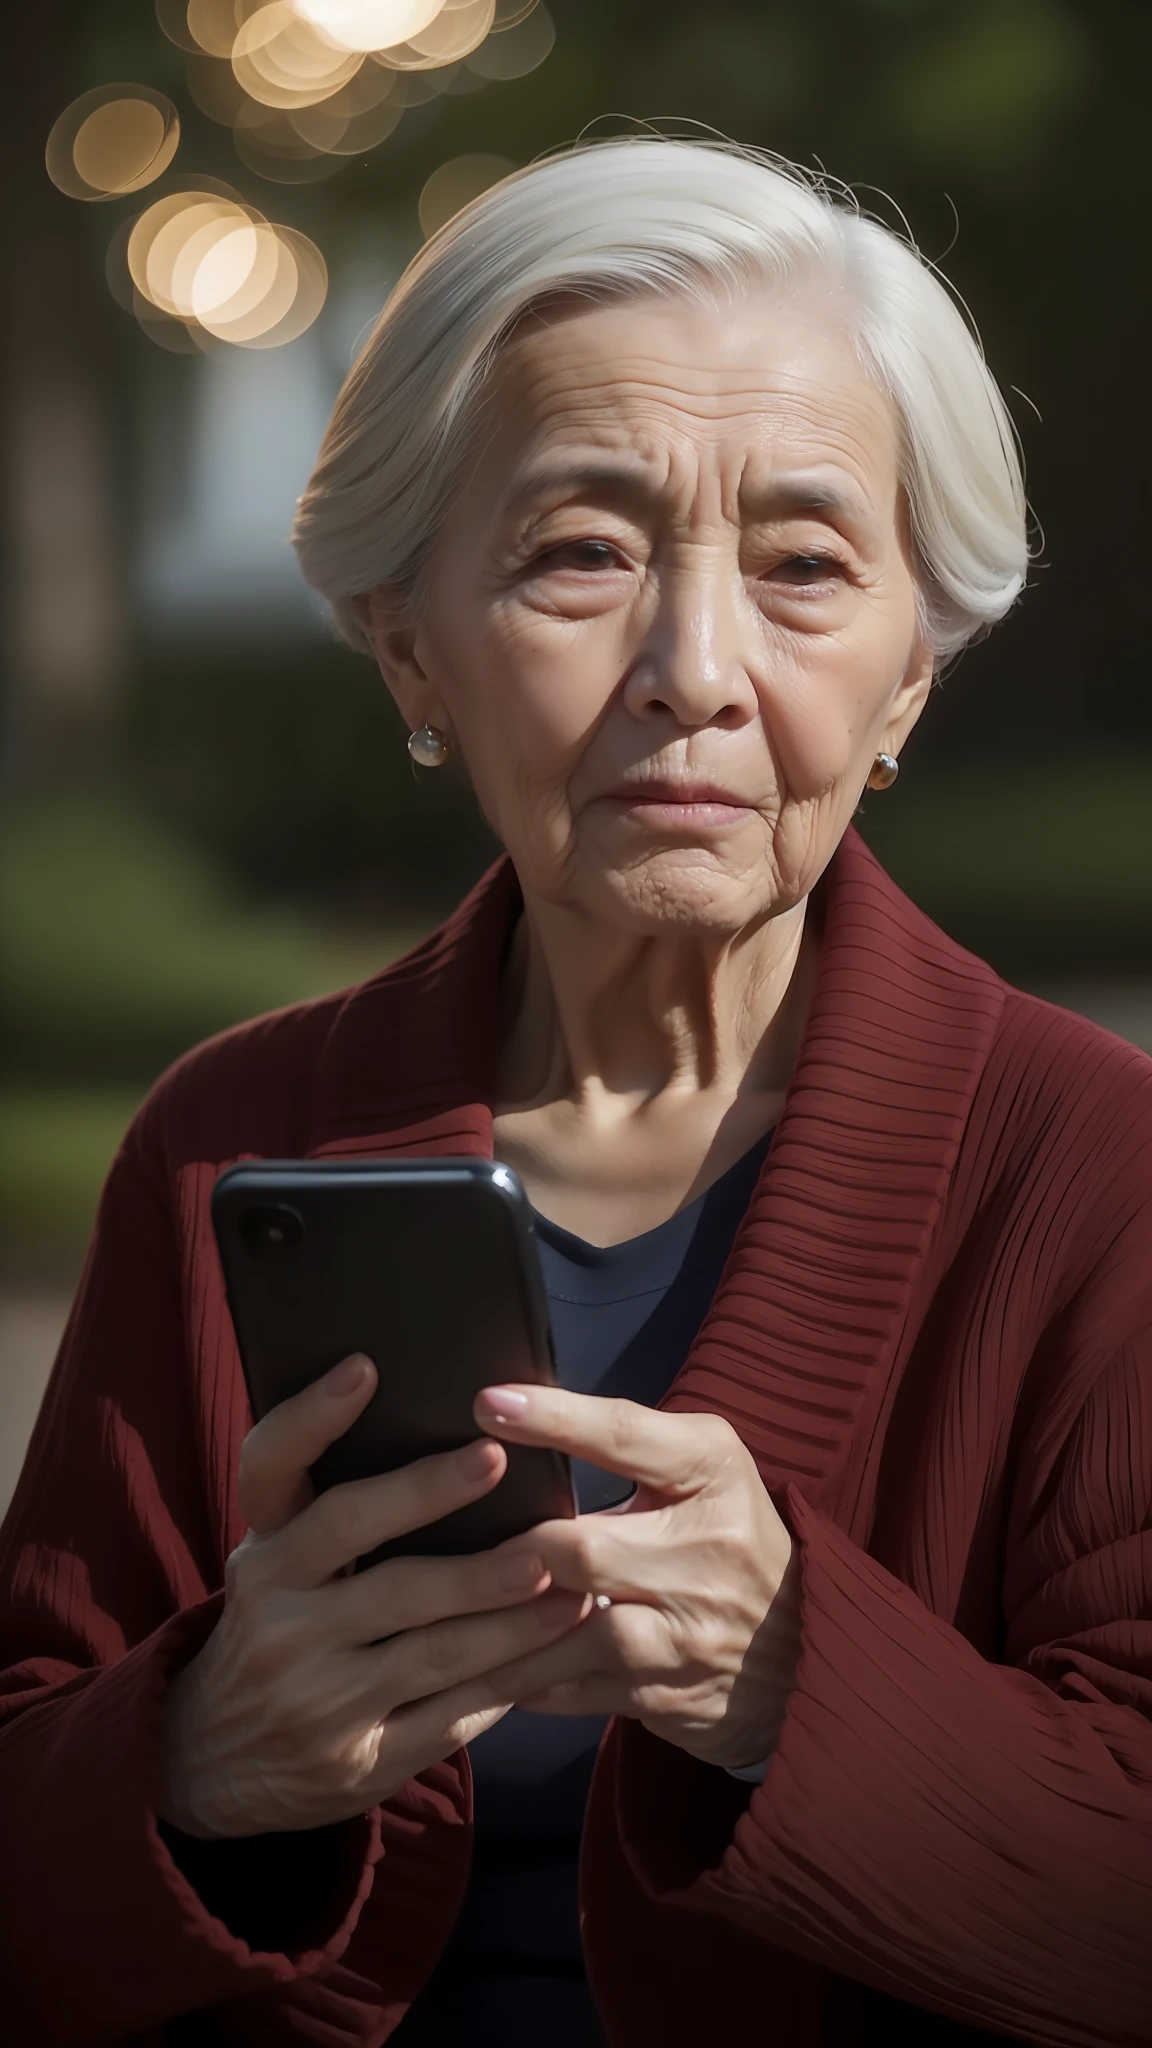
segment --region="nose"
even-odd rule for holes
[[[669,716],[684,730],[716,724],[735,729],[757,715],[757,696],[750,677],[755,665],[749,603],[738,565],[725,559],[726,550],[697,543],[656,574],[656,601],[624,684],[624,704],[634,717]]]

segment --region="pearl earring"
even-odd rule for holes
[[[451,744],[446,735],[426,721],[423,726],[409,734],[407,745],[411,758],[420,765],[430,768],[440,767],[451,754]]]
[[[895,756],[885,752],[879,752],[867,779],[867,786],[876,790],[888,789],[896,780],[899,773],[899,763]]]

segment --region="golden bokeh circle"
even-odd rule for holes
[[[180,141],[180,124],[176,108],[168,97],[147,86],[122,83],[97,87],[73,100],[52,126],[46,143],[45,162],[49,177],[70,198],[103,202],[141,189],[157,179],[170,165]]]
[[[296,289],[291,303],[274,325],[247,336],[235,330],[224,337],[242,346],[261,348],[280,347],[296,339],[312,325],[324,306],[328,287],[327,268],[320,250],[310,239],[298,230],[278,224],[276,234],[285,245],[296,271]]]
[[[229,58],[239,29],[261,4],[261,0],[184,0],[184,25],[195,47],[215,57]]]
[[[426,238],[431,237],[464,207],[516,168],[510,160],[496,155],[470,154],[448,160],[432,173],[421,191],[418,206],[420,224]]]
[[[464,0],[464,4],[452,7],[444,6],[434,19],[426,28],[407,38],[408,48],[438,65],[445,65],[461,61],[479,47],[491,30],[495,13],[495,0]]]
[[[145,209],[133,223],[124,256],[134,287],[161,312],[171,317],[184,317],[186,309],[177,302],[173,292],[173,272],[184,243],[191,235],[214,220],[229,219],[238,222],[252,217],[263,218],[226,188],[214,189],[206,183],[194,183],[171,191]]]
[[[347,50],[366,54],[395,47],[428,27],[445,6],[445,0],[295,0],[296,10],[332,43]]]
[[[301,138],[318,150],[344,157],[363,153],[375,147],[397,128],[407,105],[400,74],[375,64],[365,64],[351,81],[338,92],[312,107],[294,110],[288,117],[292,127]]]
[[[364,61],[363,54],[336,47],[299,14],[289,0],[269,0],[241,25],[232,47],[231,62],[238,81],[250,97],[267,106],[283,110],[313,104],[335,93],[354,76]]]
[[[298,230],[271,223],[224,185],[217,191],[190,182],[156,200],[133,221],[121,224],[110,244],[107,268],[109,285],[119,303],[131,311],[150,338],[174,352],[217,351],[224,347],[267,348],[282,346],[307,330],[322,309],[327,294],[327,271],[320,250]]]
[[[258,334],[274,325],[292,305],[297,289],[296,267],[277,229],[265,222],[234,226],[199,257],[191,283],[191,312],[201,326],[221,339],[239,339],[242,333]]]

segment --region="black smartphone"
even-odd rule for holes
[[[556,1381],[548,1311],[527,1198],[514,1171],[488,1159],[404,1159],[342,1161],[256,1161],[226,1169],[212,1191],[212,1217],[252,1410],[257,1419],[354,1351],[368,1354],[378,1369],[378,1388],[361,1416],[311,1467],[317,1489],[390,1471],[426,1455],[453,1450],[482,1436],[472,1416],[473,1399],[485,1384]],[[359,1561],[360,1569],[393,1555],[450,1555],[490,1548],[541,1523],[576,1513],[569,1460],[548,1449],[509,1445],[507,1470],[491,1493],[423,1528],[386,1543]]]

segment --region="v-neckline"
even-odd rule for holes
[[[803,1042],[772,1142],[704,1323],[661,1407],[724,1414],[747,1442],[769,1487],[789,1481],[860,1539],[870,1511],[857,1482],[876,1418],[883,1406],[914,1281],[929,1248],[972,1099],[1003,1004],[1004,986],[990,968],[952,943],[904,896],[851,827],[813,895],[822,926],[820,957]],[[499,1051],[499,961],[520,894],[507,857],[493,867],[448,922],[405,959],[347,998],[328,1037],[318,1081],[312,1154],[492,1155],[492,1106]]]

